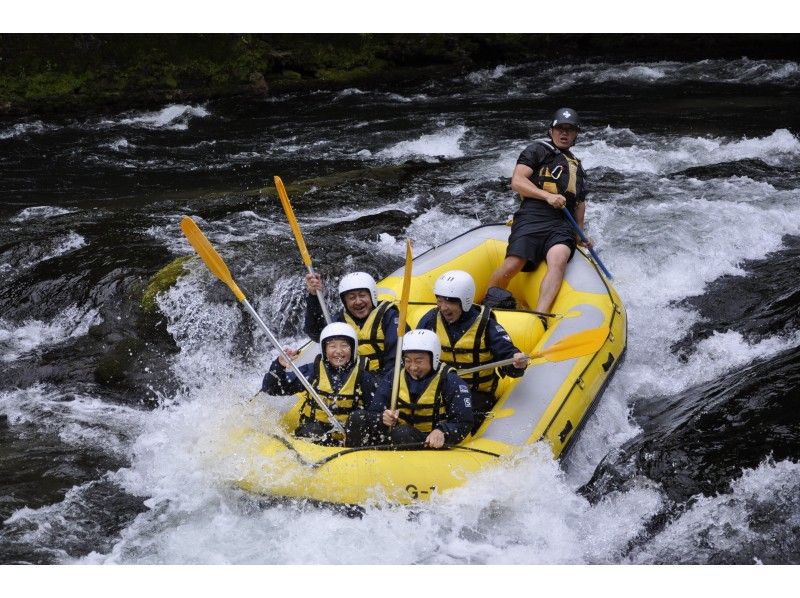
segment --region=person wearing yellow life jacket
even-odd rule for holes
[[[373,398],[365,410],[354,411],[345,425],[347,446],[359,446],[389,444],[422,444],[431,448],[440,448],[447,444],[457,444],[469,434],[473,425],[473,414],[469,389],[450,366],[440,361],[441,349],[438,338],[432,331],[416,329],[405,334],[403,338],[403,368],[400,377],[396,408],[390,411],[393,379],[391,372],[381,380]]]
[[[333,321],[349,323],[356,331],[359,341],[359,355],[369,358],[368,369],[381,375],[394,369],[396,350],[399,309],[392,301],[378,301],[376,283],[373,277],[365,272],[354,272],[344,276],[339,283],[338,292],[343,304],[343,309],[331,317]],[[324,291],[320,276],[316,273],[306,275],[307,295],[304,330],[311,339],[316,341],[326,322],[316,295]]]
[[[299,366],[300,370],[340,423],[344,424],[349,414],[355,409],[364,408],[371,400],[377,385],[377,378],[367,370],[367,359],[357,356],[358,340],[354,330],[348,324],[337,322],[324,327],[320,336],[322,353],[313,362]],[[301,408],[299,424],[294,433],[301,437],[308,437],[326,444],[332,443],[330,433],[334,428],[325,415],[281,355],[273,362],[262,383],[262,391],[268,394],[282,396],[299,393],[306,396]],[[288,348],[284,350],[290,358],[299,352]]]
[[[582,242],[563,213],[563,208],[570,211],[580,228],[584,228],[585,204],[587,197],[586,175],[579,161],[572,153],[571,148],[576,142],[580,126],[579,114],[569,108],[562,108],[556,111],[549,128],[549,139],[536,141],[525,148],[520,155],[512,175],[511,187],[522,199],[520,207],[514,215],[505,260],[495,271],[489,281],[489,288],[482,304],[494,307],[514,307],[514,299],[506,289],[514,276],[521,271],[533,271],[543,259],[547,264],[547,272],[542,281],[535,311],[548,313],[560,288],[568,261],[572,258],[577,243],[591,248],[593,241]]]
[[[442,349],[441,360],[457,369],[465,369],[502,360],[514,358],[514,363],[497,369],[489,369],[469,374],[465,378],[471,391],[476,420],[490,410],[496,401],[495,393],[500,376],[521,377],[525,372],[528,362],[527,355],[519,351],[504,328],[495,319],[489,307],[473,304],[476,287],[473,277],[467,272],[460,270],[454,270],[443,273],[435,282],[434,291],[438,306],[430,310],[419,321],[417,328],[432,330],[438,335]]]

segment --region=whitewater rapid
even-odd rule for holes
[[[628,355],[563,465],[553,461],[544,445],[533,446],[496,468],[479,473],[464,486],[414,507],[371,506],[358,518],[303,505],[263,502],[232,487],[244,459],[217,452],[230,432],[243,424],[257,428],[275,424],[269,398],[251,400],[276,352],[258,329],[242,334],[248,324],[236,302],[207,301],[208,290],[216,282],[197,259],[187,262],[188,273],[156,300],[179,351],[165,362],[181,390],[168,396],[156,389],[160,405],[155,410],[106,403],[94,387],[64,389],[48,384],[0,391],[0,409],[12,427],[27,424],[46,428],[67,444],[126,457],[128,464],[71,489],[60,503],[16,511],[3,525],[17,540],[51,547],[59,562],[80,563],[477,564],[703,562],[698,536],[709,533],[721,544],[745,541],[751,532],[741,521],[749,506],[797,485],[798,465],[789,461],[767,462],[746,471],[725,496],[703,497],[645,545],[629,548],[665,503],[658,484],[644,477],[593,504],[579,492],[601,460],[640,432],[630,413],[635,402],[674,394],[800,344],[800,331],[750,342],[736,331],[719,331],[701,342],[686,360],[671,349],[700,318],[680,300],[702,294],[707,284],[724,276],[744,274],[743,263],[782,249],[785,235],[800,236],[800,185],[782,180],[757,180],[728,168],[731,163],[753,161],[788,170],[800,170],[800,136],[780,127],[753,136],[665,134],[603,124],[588,124],[575,151],[596,181],[587,210],[587,228],[629,313]],[[320,94],[337,102],[389,103],[435,110],[415,131],[394,131],[387,120],[356,115],[361,128],[381,131],[363,137],[316,139],[313,152],[327,159],[356,159],[366,167],[415,161],[456,164],[432,189],[415,191],[378,205],[327,205],[299,216],[302,230],[330,232],[338,224],[400,210],[411,216],[401,235],[383,232],[374,238],[338,239],[349,247],[346,266],[357,269],[368,252],[390,264],[402,257],[407,236],[418,254],[482,223],[509,219],[518,201],[506,186],[517,156],[532,138],[492,136],[478,124],[436,108],[442,101],[433,88],[406,95],[350,89]],[[287,239],[291,233],[275,207],[258,206],[198,222],[235,272],[248,272],[250,299],[267,322],[281,331],[280,342],[295,346],[304,342],[298,318],[304,299],[301,271],[248,256],[247,245]],[[708,71],[754,83],[800,85],[797,64],[742,60],[717,64],[666,63],[561,67],[561,83],[548,89],[551,94],[599,80],[647,85],[704,80]],[[101,483],[143,500],[147,509],[132,518],[101,552],[72,556],[68,537],[82,534],[80,512]],[[0,321],[0,360],[10,361],[84,333],[100,319],[91,306],[76,305],[51,320]],[[211,107],[175,105],[153,112],[133,113],[74,126],[113,129],[112,155],[136,150],[130,131],[158,129],[178,136],[198,122],[218,118]],[[273,152],[302,155],[312,151],[311,134],[277,129],[264,135],[263,144],[249,152],[224,150],[208,168],[223,168],[242,160],[258,161]],[[181,216],[193,208],[188,202],[183,212],[157,213],[145,234],[177,256],[193,254],[177,228]],[[92,242],[68,230],[43,249],[4,257],[4,263],[24,270]],[[498,67],[466,76],[461,94],[474,99],[516,76],[516,67]],[[23,226],[30,218],[58,220],[74,210],[36,205],[11,216],[11,226]],[[54,126],[37,121],[0,130],[0,137],[46,135]],[[144,158],[116,156],[119,168],[142,167]],[[531,81],[515,77],[510,95]],[[437,204],[434,194],[446,193],[452,204]],[[188,167],[185,159],[168,160],[177,169]]]

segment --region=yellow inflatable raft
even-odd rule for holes
[[[509,288],[517,300],[520,311],[495,310],[498,321],[505,327],[517,347],[526,352],[540,351],[573,334],[602,326],[608,329],[607,339],[596,353],[569,360],[553,362],[534,362],[523,377],[502,379],[498,391],[500,399],[481,427],[458,446],[442,449],[394,450],[390,449],[329,447],[317,445],[289,434],[268,434],[251,429],[238,431],[232,440],[238,457],[247,459],[246,472],[237,482],[238,486],[253,493],[349,505],[362,505],[373,500],[406,503],[464,484],[474,472],[493,465],[499,458],[544,439],[558,458],[569,447],[625,353],[627,330],[626,312],[615,290],[585,253],[579,249],[568,265],[563,284],[551,311],[564,317],[553,318],[546,333],[537,315],[523,310],[534,305],[546,266],[515,276]],[[476,281],[478,298],[484,296],[490,275],[503,260],[510,228],[501,224],[480,226],[413,259],[408,324],[413,327],[434,304],[433,283],[444,272],[455,268],[469,271]],[[399,299],[403,272],[401,268],[378,283],[379,298]],[[300,401],[296,401],[283,414],[282,427],[289,432],[297,426]],[[307,344],[302,362],[310,361],[320,349],[315,343]]]

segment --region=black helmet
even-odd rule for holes
[[[551,128],[555,127],[562,124],[569,124],[574,126],[580,131],[580,121],[577,112],[573,109],[564,107],[557,110],[553,117]]]

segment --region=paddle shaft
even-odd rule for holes
[[[319,290],[316,294],[319,301],[320,305],[326,324],[331,324],[332,320],[322,293]],[[309,274],[316,274],[316,273],[310,263],[307,265]]]
[[[202,232],[192,218],[185,216],[181,221],[181,228],[187,239],[213,275],[226,284],[236,297],[244,306],[266,333],[273,344],[289,364],[300,381],[315,401],[327,416],[335,429],[344,434],[344,429],[325,404],[307,380],[284,351],[273,334],[247,300],[244,294],[234,280],[225,262]]]
[[[515,360],[513,357],[499,361],[490,363],[475,367],[462,370],[456,370],[456,373],[460,376],[466,375],[485,370],[487,370],[512,364]],[[542,356],[539,354],[528,354],[529,359],[535,359]]]
[[[318,405],[324,412],[335,429],[344,435],[344,429],[304,375],[300,371],[289,356],[283,350],[275,337],[245,297],[241,301],[246,309],[261,327],[282,356],[287,362],[292,370],[308,392],[313,398]]]
[[[278,194],[296,241],[302,259],[308,270],[309,274],[315,274],[312,264],[311,258],[306,246],[302,232],[300,228],[284,185],[280,177],[275,175],[274,181]],[[316,293],[326,324],[330,324],[332,320],[322,293],[318,292]]]
[[[564,206],[563,210],[571,224],[578,234],[584,243],[588,243],[588,240],[584,233],[568,209]],[[592,247],[587,247],[591,255],[597,264],[609,280],[614,279]]]
[[[390,410],[393,411],[396,409],[397,400],[399,392],[399,386],[400,376],[403,370],[402,363],[402,337],[398,337],[396,350],[395,365],[393,375],[392,391],[390,405]]]
[[[409,300],[412,269],[412,260],[413,262],[411,242],[408,238],[406,241],[406,253],[399,311],[396,352],[393,376],[392,390],[390,400],[390,410],[394,411],[396,407],[399,390],[399,385],[402,368],[402,350],[403,338],[405,333],[407,312]]]

